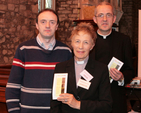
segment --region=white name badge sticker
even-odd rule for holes
[[[87,70],[83,70],[80,74],[86,81],[90,81],[93,77]]]
[[[81,87],[88,90],[90,86],[91,83],[82,79],[79,79],[78,84],[77,82],[77,86]]]

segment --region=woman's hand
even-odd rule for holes
[[[62,103],[67,104],[71,107],[76,109],[80,109],[80,101],[76,100],[74,96],[71,94],[67,93],[63,93],[62,95],[61,93],[57,99],[58,101],[62,101]]]

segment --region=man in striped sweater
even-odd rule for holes
[[[55,31],[57,30],[59,22],[59,18],[55,11],[51,9],[45,9],[40,12],[37,16],[36,21],[36,27],[39,31],[39,33],[36,38],[27,41],[20,44],[16,51],[16,53],[13,62],[11,71],[8,82],[6,88],[6,100],[8,111],[10,113],[49,113],[50,111],[50,105],[51,93],[53,74],[55,66],[57,63],[70,59],[72,56],[71,51],[68,46],[56,40],[55,39]]]

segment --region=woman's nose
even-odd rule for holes
[[[84,48],[83,47],[83,43],[80,43],[79,46],[80,49]]]

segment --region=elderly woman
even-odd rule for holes
[[[110,89],[109,75],[107,66],[89,58],[89,53],[95,45],[96,35],[92,25],[88,23],[81,23],[72,31],[71,38],[71,43],[74,54],[73,58],[67,61],[57,64],[54,73],[68,73],[67,93],[60,94],[57,100],[52,100],[51,103],[51,113],[108,113],[111,111],[112,107],[112,100],[111,96]]]

